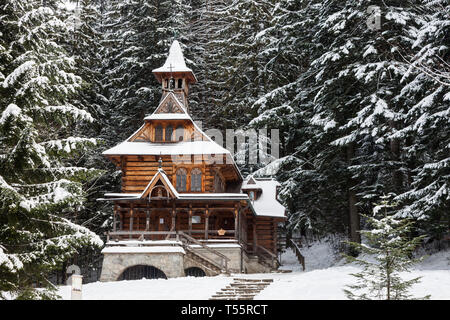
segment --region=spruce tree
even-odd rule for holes
[[[356,284],[350,285],[344,291],[349,299],[361,299],[365,300],[378,299],[394,300],[415,299],[409,292],[410,288],[421,280],[419,276],[408,280],[404,280],[399,272],[408,272],[413,264],[422,259],[413,259],[413,253],[417,246],[423,238],[423,236],[415,237],[411,236],[413,231],[413,221],[406,219],[395,219],[393,210],[395,207],[386,196],[383,201],[373,209],[373,216],[364,216],[367,220],[368,225],[372,228],[365,230],[361,230],[361,234],[367,239],[367,243],[348,242],[352,246],[361,253],[359,257],[347,256],[349,262],[355,262],[363,267],[362,271],[357,273],[352,274],[357,280]],[[419,299],[428,299],[428,296]],[[369,261],[372,257],[375,261]]]
[[[97,235],[86,228],[73,223],[73,217],[83,206],[85,200],[84,183],[100,174],[99,170],[80,166],[77,160],[82,158],[87,149],[97,146],[96,139],[75,135],[76,124],[83,121],[94,122],[93,118],[89,112],[70,103],[82,84],[82,79],[75,74],[75,62],[62,47],[62,41],[67,33],[67,25],[58,18],[56,2],[48,1],[44,6],[41,1],[29,0],[22,1],[8,0],[0,5],[2,44],[6,53],[6,62],[2,67],[3,80],[0,87],[0,238],[1,254],[0,271],[9,270],[8,276],[0,278],[0,291],[19,299],[52,298],[54,286],[48,281],[48,275],[84,247],[100,247],[103,243]],[[33,290],[39,286],[44,290]]]

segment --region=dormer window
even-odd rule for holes
[[[165,141],[168,142],[172,141],[172,139],[173,127],[169,125],[165,129]]]
[[[250,201],[251,199],[252,201],[255,200],[255,196],[254,191],[250,191],[249,194]]]
[[[182,88],[183,80],[184,79],[178,79],[178,88],[181,89]]]
[[[157,125],[155,129],[155,141],[163,141],[163,127],[161,125]]]

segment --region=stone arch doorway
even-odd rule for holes
[[[147,279],[168,279],[164,272],[157,268],[149,265],[136,265],[127,268],[122,272],[117,281],[124,280],[139,280],[144,278]]]
[[[201,268],[195,267],[190,267],[186,269],[185,270],[185,275],[187,276],[202,277],[206,276],[206,274]]]

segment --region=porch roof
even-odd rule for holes
[[[248,195],[241,193],[178,193],[177,191],[177,195],[176,199],[181,200],[249,200]],[[96,199],[99,200],[108,200],[112,201],[117,200],[137,200],[141,199],[142,193],[106,193],[104,198]]]

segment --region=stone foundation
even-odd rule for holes
[[[184,257],[184,253],[175,253],[104,253],[104,256],[102,270],[100,281],[116,281],[125,269],[137,265],[147,265],[155,267],[161,270],[168,277],[166,278],[180,277],[184,276],[184,269],[183,265]]]
[[[181,252],[136,252],[132,249],[128,252],[108,252],[108,250],[103,251],[104,256],[101,276],[99,281],[116,281],[125,269],[138,265],[145,265],[152,266],[161,270],[165,274],[167,278],[182,277],[186,276],[184,270],[191,267],[197,267],[203,270],[207,276],[214,276],[219,274],[217,271],[206,268],[200,263],[188,257],[180,247]],[[235,245],[233,246],[213,247],[213,249],[221,253],[229,258],[228,269],[230,273],[263,273],[272,271],[268,267],[261,265],[256,257],[248,256],[242,252],[240,246]],[[194,247],[195,252],[212,260],[217,262],[217,256],[201,247],[197,248]]]

